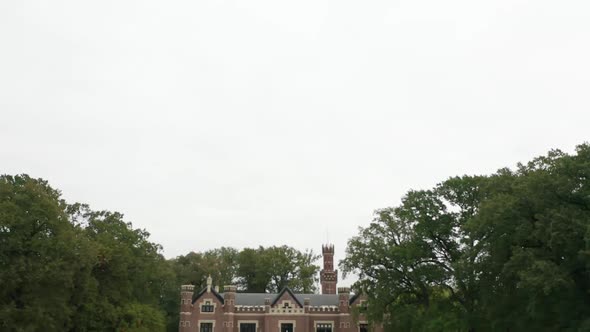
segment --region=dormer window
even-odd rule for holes
[[[367,301],[365,300],[361,300],[358,305],[360,309],[361,312],[366,312],[368,308]]]
[[[205,303],[201,305],[201,312],[214,312],[214,306],[210,301],[206,301]]]

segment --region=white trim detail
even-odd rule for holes
[[[369,326],[368,321],[359,321],[357,325],[357,331],[360,332],[360,327],[361,327],[360,325],[362,324],[367,325],[367,330],[369,330]]]
[[[199,312],[202,314],[213,314],[215,313],[217,309],[217,305],[214,300],[210,299],[203,299],[203,301],[199,303],[198,302]],[[213,307],[213,311],[211,312],[203,312],[202,310],[202,306],[204,305],[212,305]]]
[[[237,322],[238,332],[241,330],[241,325],[242,323],[249,324],[254,324],[256,325],[255,330],[257,332],[259,331],[259,321],[257,320],[238,320]]]
[[[316,332],[317,330],[317,325],[320,324],[330,324],[332,328],[332,332],[335,332],[335,322],[333,321],[321,321],[314,320],[314,328],[313,332]]]
[[[278,332],[281,332],[281,325],[284,324],[292,324],[293,328],[293,332],[297,331],[296,330],[296,321],[294,320],[279,320],[278,323]]]
[[[201,328],[201,324],[204,323],[212,323],[212,332],[216,331],[215,330],[215,320],[198,320],[198,324],[197,329],[198,327],[198,332],[200,332]]]
[[[298,314],[296,315],[303,314],[305,310],[304,308],[297,308],[293,302],[294,301],[288,300],[290,299],[286,299],[278,303],[273,307],[270,308],[269,313],[272,314],[291,315]]]

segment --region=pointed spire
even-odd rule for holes
[[[209,276],[207,278],[207,292],[210,292],[211,291],[212,283],[212,279],[210,273]]]

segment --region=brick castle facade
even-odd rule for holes
[[[338,271],[334,269],[334,245],[323,245],[322,249],[323,259],[323,268],[320,273],[320,279],[322,294],[302,294],[294,293],[287,287],[277,294],[261,293],[238,293],[236,286],[225,286],[222,293],[213,287],[211,278],[207,278],[207,287],[195,295],[193,285],[182,285],[181,290],[181,302],[179,332],[370,332],[383,332],[381,326],[370,324],[362,313],[353,315],[354,308],[362,307],[366,299],[363,295],[351,293],[348,287],[337,287]]]

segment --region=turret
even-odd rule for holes
[[[234,312],[235,302],[235,297],[237,289],[237,287],[233,285],[227,285],[225,286],[224,287],[224,312]]]
[[[179,325],[179,332],[190,331],[190,322],[192,307],[192,299],[193,295],[194,287],[193,285],[182,285],[180,294],[181,296],[180,312]]]
[[[191,310],[192,298],[194,289],[194,285],[182,285],[181,288],[181,305],[180,312],[190,312]]]
[[[339,312],[342,313],[347,313],[349,312],[349,308],[350,288],[348,287],[338,287],[339,307]]]
[[[333,264],[334,250],[334,246],[331,244],[325,244],[327,245],[322,245],[322,251],[323,257],[324,269],[332,271],[334,268]]]
[[[235,310],[235,300],[237,289],[237,287],[233,285],[225,285],[224,288],[224,304],[223,309],[224,311],[223,324],[225,327],[219,331],[225,332],[229,332],[234,331],[234,316],[233,314]]]
[[[268,313],[270,312],[271,304],[271,298],[265,298],[264,300],[265,308],[265,312]]]

